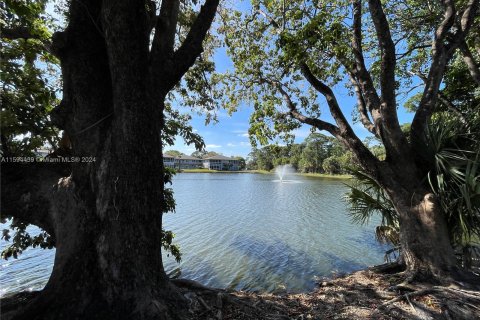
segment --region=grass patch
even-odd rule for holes
[[[242,173],[265,174],[275,174],[275,171],[259,170],[251,170],[233,171],[229,171],[211,170],[204,168],[199,168],[195,169],[183,169],[179,172],[188,173]],[[294,173],[297,175],[308,177],[320,178],[335,179],[350,179],[353,177],[350,175],[333,175],[329,174],[311,173]]]
[[[309,177],[321,178],[336,179],[349,179],[354,178],[350,175],[346,174],[330,174],[312,173],[298,173],[298,175]]]

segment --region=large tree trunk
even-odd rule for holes
[[[425,190],[418,190],[413,192],[391,191],[391,197],[394,203],[395,208],[399,215],[400,229],[400,240],[403,264],[404,262],[411,280],[422,281],[432,281],[449,278],[452,271],[456,269],[454,252],[451,246],[445,217],[433,194]]]
[[[163,270],[160,252],[160,216],[154,204],[145,202],[152,207],[141,214],[134,208],[130,210],[121,210],[99,217],[95,214],[103,204],[99,201],[99,206],[90,206],[82,197],[82,192],[71,177],[60,179],[52,191],[54,201],[59,206],[52,208],[56,242],[56,251],[54,267],[49,281],[44,289],[29,305],[25,306],[15,315],[14,319],[173,319],[181,314],[182,309],[186,309],[181,296],[169,282]],[[130,194],[142,200],[146,195],[145,189],[132,190]],[[99,183],[98,188],[104,187]]]
[[[54,267],[50,278],[44,290],[24,308],[14,315],[14,319],[170,319],[185,317],[187,308],[186,300],[169,281],[163,269],[161,253],[161,241],[163,198],[163,167],[160,135],[163,124],[163,96],[153,91],[149,75],[149,23],[143,1],[104,1],[87,0],[71,2],[68,29],[54,36],[53,47],[61,62],[64,84],[63,99],[52,118],[68,135],[72,142],[72,153],[77,159],[71,166],[71,176],[48,180],[42,196],[26,192],[24,199],[48,201],[49,218],[44,221],[56,239],[56,251]],[[172,79],[155,79],[156,83],[172,82]],[[28,180],[17,179],[20,185]]]

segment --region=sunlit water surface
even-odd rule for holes
[[[309,291],[314,288],[317,279],[330,276],[334,273],[343,273],[358,270],[368,266],[381,263],[385,249],[374,241],[374,227],[378,221],[373,220],[369,226],[359,226],[350,222],[342,196],[346,190],[343,181],[295,176],[284,177],[287,181],[281,182],[276,175],[221,173],[181,173],[174,178],[173,187],[177,204],[177,212],[164,215],[164,227],[176,233],[175,242],[180,245],[183,256],[180,264],[164,254],[164,262],[167,273],[181,273],[181,277],[193,279],[210,286],[233,289],[272,292],[285,290],[289,292]],[[19,258],[1,262],[0,277],[0,294],[4,296],[23,290],[39,290],[45,285],[52,269],[55,250],[28,249]],[[1,248],[5,247],[7,243],[1,240]]]

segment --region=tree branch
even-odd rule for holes
[[[433,45],[433,54],[432,61],[423,94],[417,111],[412,122],[411,131],[411,137],[417,139],[421,137],[425,129],[427,121],[431,114],[435,106],[438,95],[439,88],[447,65],[452,56],[454,51],[465,38],[468,33],[477,10],[479,0],[470,0],[466,9],[462,15],[461,24],[459,27],[460,31],[453,35],[453,41],[447,44],[445,42],[447,35],[455,23],[456,13],[453,1],[449,0],[443,1],[445,7],[444,18],[438,27],[435,33],[435,37]]]
[[[339,132],[335,137],[339,139],[342,143],[350,149],[364,168],[368,168],[372,170],[378,166],[378,159],[370,152],[356,135],[347,121],[339,106],[335,96],[331,88],[315,77],[305,62],[300,65],[302,73],[309,83],[320,93],[325,96],[330,112],[337,124]]]
[[[319,92],[325,97],[331,113],[335,120],[340,131],[342,135],[346,135],[357,138],[351,127],[345,117],[339,106],[335,96],[331,88],[315,77],[306,63],[302,63],[300,66],[302,73],[308,82]]]
[[[361,0],[355,0],[353,3],[353,30],[352,49],[355,59],[355,69],[352,71],[358,82],[364,98],[365,100],[366,106],[372,115],[373,121],[376,123],[380,117],[379,109],[380,107],[380,99],[375,89],[372,78],[366,67],[363,55],[362,44],[362,19],[361,21],[362,13],[362,4]]]
[[[462,53],[463,59],[473,79],[476,83],[476,84],[480,86],[480,69],[478,65],[474,59],[472,54],[469,49],[465,41],[460,42],[460,49]]]
[[[380,124],[375,121],[379,135],[384,143],[388,162],[393,163],[398,168],[406,168],[405,164],[411,159],[411,151],[404,133],[402,131],[399,123],[397,114],[396,91],[395,76],[396,60],[395,45],[392,39],[389,23],[383,10],[382,4],[380,0],[369,0],[369,10],[375,27],[375,31],[381,53],[381,60],[380,83],[381,92],[380,115]]]
[[[339,128],[332,124],[328,122],[315,118],[307,117],[302,114],[297,110],[295,105],[292,101],[288,93],[285,91],[280,83],[266,80],[271,84],[275,86],[280,92],[286,103],[289,110],[290,115],[302,123],[308,124],[320,130],[324,130],[332,134],[333,136],[338,137],[340,136],[340,132]]]
[[[465,38],[466,34],[468,33],[474,22],[477,10],[478,10],[479,2],[478,0],[470,0],[467,6],[467,7],[462,15],[460,22],[460,29],[463,34],[463,38]]]
[[[1,186],[1,213],[3,218],[13,218],[27,224],[32,224],[40,227],[52,236],[55,236],[54,221],[50,214],[51,204],[54,187],[60,178],[69,174],[70,170],[65,164],[57,163],[47,163],[35,162],[33,163],[2,163]]]
[[[174,50],[174,43],[178,19],[180,0],[168,0],[162,2],[159,15],[156,20],[155,33],[152,43],[151,56],[155,58],[166,57],[172,58]]]
[[[350,80],[354,88],[357,99],[357,108],[360,116],[360,120],[364,127],[370,132],[376,136],[379,137],[376,131],[375,125],[371,122],[368,113],[364,97],[363,96],[359,85],[357,81],[352,73],[350,73]]]
[[[457,107],[440,92],[438,94],[438,100],[446,107],[456,115],[457,115],[462,123],[463,124],[467,127],[465,128],[469,128],[469,125],[467,120]]]
[[[178,50],[173,53],[173,58],[166,64],[159,68],[154,65],[153,68],[154,73],[159,76],[163,76],[163,90],[165,94],[169,91],[179,82],[182,77],[194,63],[198,56],[203,52],[203,48],[202,44],[212,23],[220,0],[206,0],[192,26],[184,41]],[[167,76],[162,75],[163,71]]]
[[[14,28],[2,28],[1,31],[1,38],[11,40],[17,40],[22,39],[26,40],[29,39],[33,39],[40,40],[44,49],[48,52],[53,53],[52,47],[52,43],[49,41],[44,39],[39,36],[32,33],[30,29],[31,28],[23,27],[16,27]]]
[[[437,98],[442,104],[459,117],[461,122],[468,128],[468,123],[465,117],[460,111],[443,93],[439,91],[438,94]],[[428,80],[426,76],[420,72],[409,72],[410,74],[415,75],[416,75],[426,84]]]
[[[16,27],[14,28],[2,28],[1,31],[1,37],[5,39],[13,40],[20,39],[40,39],[39,37],[33,34],[32,34],[30,29],[26,27]]]
[[[398,54],[396,54],[397,58],[397,59],[401,59],[412,53],[414,51],[418,49],[425,49],[431,47],[431,44],[422,44],[420,45],[414,46],[406,51],[402,53]]]
[[[396,115],[395,79],[395,69],[396,63],[395,46],[391,36],[389,24],[387,20],[380,0],[369,0],[369,6],[370,12],[375,28],[377,37],[381,51],[381,61],[380,84],[382,95],[381,99],[382,101],[382,112],[388,112],[389,115]]]

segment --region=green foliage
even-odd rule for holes
[[[223,154],[212,151],[209,151],[205,150],[204,158],[212,157],[215,156],[219,156]]]
[[[468,244],[471,240],[480,236],[480,172],[479,163],[480,155],[479,142],[474,135],[465,133],[465,128],[457,122],[447,118],[443,115],[438,115],[426,132],[428,145],[424,146],[428,155],[433,156],[431,164],[432,168],[428,173],[428,182],[432,190],[437,196],[449,223],[452,242],[457,245]]]
[[[184,156],[185,154],[177,150],[168,150],[164,152],[167,155],[174,156],[172,157],[177,157]]]
[[[205,146],[203,139],[199,134],[195,132],[193,128],[190,124],[191,116],[190,114],[183,114],[179,111],[171,107],[171,105],[167,103],[165,106],[164,117],[165,115],[165,124],[164,128],[162,132],[162,140],[165,145],[174,145],[176,137],[181,136],[187,145],[193,144],[197,150],[202,150]],[[174,154],[175,156],[178,154]]]
[[[191,155],[192,157],[203,158],[204,158],[207,153],[207,151],[205,150],[198,150],[194,151]]]
[[[185,113],[183,116],[189,116],[193,112],[199,115],[205,116],[206,125],[212,121],[217,122],[217,111],[220,107],[221,93],[217,88],[221,80],[215,72],[215,65],[214,58],[215,50],[221,46],[221,41],[215,34],[215,28],[213,25],[203,42],[203,51],[196,60],[194,65],[186,72],[181,81],[167,97],[167,101],[173,106],[180,106]],[[197,1],[180,1],[179,25],[176,38],[177,44],[184,41],[198,13],[193,9],[198,8]],[[195,144],[196,150],[201,150],[204,146],[200,147]]]
[[[26,249],[29,247],[39,247],[43,249],[52,249],[54,245],[52,237],[44,231],[39,232],[38,234],[33,236],[28,232],[26,231],[27,225],[19,221],[13,220],[10,227],[15,233],[12,240],[12,244],[4,249],[1,254],[1,258],[7,260],[11,257],[18,258],[18,255],[22,253]],[[10,230],[4,229],[2,233],[2,237],[5,241],[9,241],[11,237]]]
[[[293,144],[285,146],[273,145],[268,145],[259,149],[255,148],[249,155],[248,168],[269,171],[277,166],[287,164],[291,164],[295,169],[304,173],[317,173],[342,174],[347,173],[349,167],[353,162],[351,153],[344,148],[338,141],[333,138],[317,133],[311,133],[302,144]]]
[[[231,158],[238,160],[239,162],[239,170],[245,170],[246,168],[246,162],[245,158],[244,158],[240,156],[234,156]]]
[[[1,36],[2,56],[2,62],[0,66],[0,81],[2,88],[0,95],[2,103],[0,114],[1,154],[5,156],[33,156],[36,149],[49,145],[52,149],[58,142],[58,131],[51,123],[49,115],[55,105],[59,103],[57,96],[59,88],[58,78],[59,74],[57,59],[47,49],[43,42],[50,37],[53,26],[53,20],[44,12],[47,1],[5,1],[0,4],[0,17],[2,28],[13,29],[20,27],[27,27],[33,38],[27,39],[9,39]],[[4,249],[2,253],[2,258],[16,257],[24,250],[29,247],[53,248],[52,237],[43,231],[36,235],[30,235],[25,224],[19,221],[13,220],[9,229],[3,230],[2,239],[12,240],[12,244]],[[14,233],[12,238],[10,231]],[[2,223],[6,222],[3,218]]]
[[[351,170],[354,179],[352,184],[348,185],[349,191],[345,194],[344,199],[348,205],[352,219],[355,223],[364,224],[368,223],[373,214],[380,214],[382,218],[381,226],[388,226],[397,229],[399,225],[398,220],[398,215],[384,190],[377,184],[373,178],[360,170]]]
[[[337,158],[338,157],[332,156],[325,159],[322,164],[322,167],[325,173],[332,174],[337,174],[341,172],[341,166]]]
[[[8,39],[3,36],[1,40],[2,52],[2,62],[0,66],[0,82],[2,86],[1,97],[2,105],[0,117],[0,126],[2,149],[2,153],[17,156],[33,155],[35,149],[43,147],[47,142],[53,148],[58,140],[57,131],[52,125],[49,118],[49,113],[58,102],[57,95],[59,88],[56,78],[58,74],[57,60],[48,51],[43,42],[51,36],[52,20],[44,11],[47,1],[6,1],[0,5],[2,9],[0,15],[2,28],[12,29],[18,27],[27,27],[34,38],[28,39]]]

